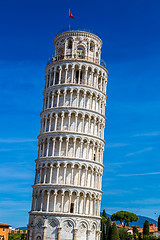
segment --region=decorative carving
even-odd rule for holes
[[[42,224],[43,225],[41,221],[39,220],[36,225],[38,228],[42,228]]]
[[[95,225],[93,225],[91,231],[95,231],[96,228]]]
[[[76,40],[74,41],[80,41],[80,38],[78,37],[74,39]]]
[[[85,223],[81,223],[80,227],[79,228],[80,232],[82,232],[82,233],[87,230],[86,224]]]
[[[53,229],[54,228],[58,225],[57,224],[54,220],[51,220],[49,223],[49,227],[50,225]]]
[[[66,232],[71,232],[73,229],[73,225],[71,221],[65,221],[63,225],[64,228]]]

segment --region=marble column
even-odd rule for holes
[[[61,228],[59,228],[61,227],[57,228],[58,232],[58,236],[57,240],[61,240]]]
[[[77,240],[77,233],[78,229],[74,229],[73,232],[73,240]]]
[[[50,174],[49,183],[51,184],[52,183],[52,179],[53,169],[53,165],[51,165],[50,168]]]
[[[46,210],[48,213],[49,209],[49,204],[50,196],[50,192],[47,192],[47,206]]]

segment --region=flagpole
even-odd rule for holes
[[[70,30],[70,8],[69,10],[69,32]]]

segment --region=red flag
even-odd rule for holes
[[[74,19],[74,17],[70,11],[69,9],[69,17]]]

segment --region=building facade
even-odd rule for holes
[[[9,228],[10,226],[11,228],[11,225],[2,223],[0,223],[0,240],[8,240]]]
[[[28,239],[31,240],[37,239],[42,240],[54,239],[59,240],[100,240],[100,205],[102,192],[101,188],[101,184],[103,169],[103,154],[105,142],[104,138],[106,95],[106,89],[108,73],[105,65],[101,58],[101,53],[102,41],[97,35],[84,31],[74,30],[76,31],[65,31],[58,34],[54,39],[55,51],[54,57],[50,58],[45,69],[45,88],[43,94],[43,109],[41,113],[41,129],[38,138],[38,155],[36,161],[36,167],[35,182],[33,186],[32,208],[30,212],[28,228]]]

